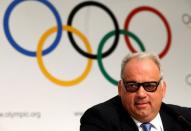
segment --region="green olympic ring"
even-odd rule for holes
[[[102,74],[103,74],[106,79],[114,85],[117,85],[118,83],[118,81],[112,78],[106,71],[103,65],[102,60],[102,50],[104,46],[104,45],[106,42],[110,37],[115,35],[116,33],[115,29],[114,31],[111,31],[104,36],[101,40],[97,51],[98,59],[97,57],[98,63],[98,65]],[[124,30],[119,30],[119,33],[124,35],[128,35],[128,36],[133,38],[136,41],[139,46],[142,52],[143,51],[144,53],[145,49],[145,46],[144,48],[143,44],[136,35],[131,32]]]

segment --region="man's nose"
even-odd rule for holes
[[[137,95],[140,97],[145,97],[147,93],[147,92],[142,85],[141,85],[137,91]]]

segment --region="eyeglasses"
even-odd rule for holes
[[[123,80],[123,83],[125,88],[127,92],[134,92],[138,91],[138,90],[140,87],[141,86],[148,92],[155,92],[160,83],[162,79],[161,77],[159,81],[153,81],[140,83],[133,81],[127,81]]]

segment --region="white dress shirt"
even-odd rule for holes
[[[159,112],[156,117],[152,120],[153,121],[148,122],[152,124],[151,131],[164,131],[161,118]],[[143,131],[142,127],[139,126],[142,124],[142,123],[132,117],[137,126],[139,131]]]

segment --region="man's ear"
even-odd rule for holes
[[[163,95],[162,93],[163,97],[164,98],[166,94],[166,83],[163,79],[162,81],[162,91]]]
[[[118,95],[121,96],[122,86],[122,80],[119,80],[118,83]]]

